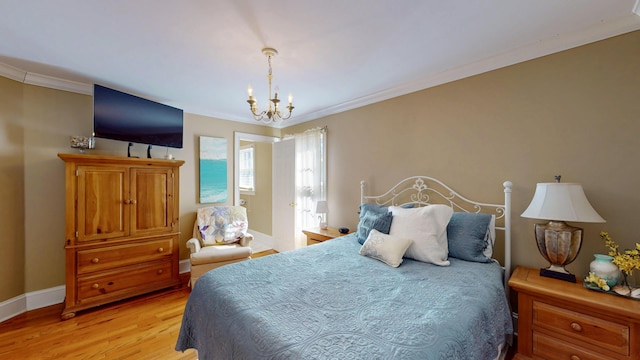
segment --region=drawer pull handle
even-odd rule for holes
[[[161,248],[158,248],[158,252],[160,253],[164,252],[164,248],[163,247],[159,247]]]
[[[91,261],[91,263],[97,264],[99,262],[99,258],[92,258]]]
[[[581,332],[583,330],[581,325],[575,322],[572,322],[571,325],[570,325],[573,330],[577,332]]]
[[[159,269],[158,271],[157,269],[157,274],[162,274],[164,272],[163,269]]]
[[[570,360],[581,360],[581,358],[577,355],[571,355],[570,358]]]
[[[94,283],[92,286],[93,289],[98,289],[99,288],[99,284],[98,283]]]

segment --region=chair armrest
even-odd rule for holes
[[[253,239],[254,238],[252,234],[247,233],[243,238],[242,237],[238,243],[242,246],[247,247]]]
[[[199,252],[201,248],[200,242],[196,238],[192,238],[187,241],[186,245],[189,249],[191,254],[194,254]]]

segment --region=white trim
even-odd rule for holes
[[[56,89],[71,92],[89,95],[93,95],[93,85],[54,77],[30,72],[25,71],[7,64],[0,63],[0,75],[22,83]]]
[[[93,88],[92,84],[87,84],[53,77],[34,73],[27,72],[25,78],[24,83],[39,86],[87,95],[93,95]]]
[[[0,303],[0,322],[7,320],[20,314],[26,312],[26,304],[27,302],[25,293],[21,295],[10,299],[9,299]]]
[[[11,318],[28,311],[62,303],[64,301],[65,293],[65,285],[55,287],[31,292],[29,292],[12,298],[0,303],[0,321],[4,321]]]
[[[184,259],[179,261],[179,274],[190,272],[190,260],[188,259]]]
[[[20,82],[24,82],[24,80],[26,76],[26,72],[22,70],[12,66],[2,63],[0,63],[0,76],[1,76]]]
[[[459,67],[453,68],[443,72],[426,77],[416,79],[410,82],[356,99],[301,115],[293,117],[286,122],[286,127],[323,117],[342,112],[440,85],[537,58],[627,33],[640,29],[640,0],[638,0],[632,14],[613,20],[602,22],[596,26],[560,36],[554,37],[521,47]]]
[[[65,297],[65,285],[61,285],[56,287],[30,292],[26,294],[26,309],[27,311],[58,304],[63,302]]]

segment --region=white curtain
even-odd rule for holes
[[[306,243],[301,229],[318,226],[318,217],[315,213],[315,208],[317,200],[326,200],[326,137],[327,133],[326,127],[307,130],[303,133],[294,135],[295,141],[295,168],[296,174],[295,178],[296,200],[296,234],[300,237],[296,239],[297,244]]]

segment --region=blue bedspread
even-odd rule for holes
[[[498,347],[512,331],[511,318],[502,283],[502,270],[497,263],[475,263],[452,259],[450,267],[441,267],[406,259],[398,269],[358,254],[360,246],[353,234],[306,248],[225,266],[211,271],[199,278],[187,302],[176,350],[197,349],[200,360],[219,359],[471,359],[476,360],[496,358]]]

